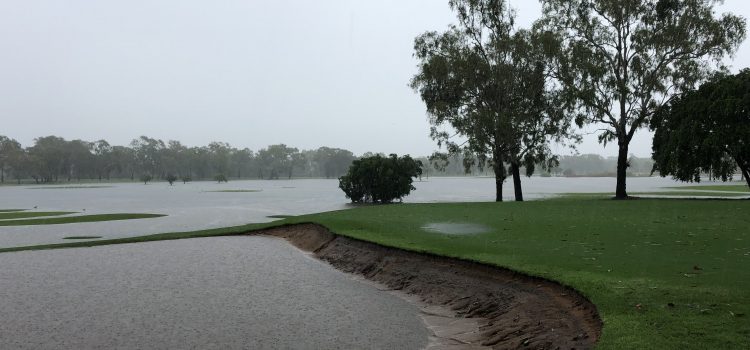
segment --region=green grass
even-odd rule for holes
[[[68,236],[63,238],[63,239],[68,240],[75,240],[94,239],[99,239],[103,237],[101,236]]]
[[[138,219],[153,218],[165,216],[161,214],[122,213],[117,213],[115,214],[103,214],[87,215],[63,217],[29,219],[7,220],[0,221],[0,226],[12,226],[35,225],[44,225],[61,224],[78,223],[91,222],[110,221],[123,220]]]
[[[260,192],[263,190],[258,190],[238,189],[232,189],[230,190],[219,190],[206,191],[204,192],[209,192],[228,193],[245,193]]]
[[[18,212],[27,210],[29,209],[0,209],[0,213],[13,212]]]
[[[21,212],[0,212],[0,220],[11,219],[21,219],[38,217],[51,216],[57,216],[71,214],[75,212],[64,212],[60,211],[50,212],[29,212],[23,211]]]
[[[45,189],[88,189],[107,188],[111,188],[115,186],[101,185],[93,185],[89,186],[83,185],[58,186],[43,186],[43,185],[39,187],[30,187],[26,189],[30,189],[34,190]]]
[[[697,185],[691,186],[673,187],[669,187],[674,189],[689,190],[696,190],[717,191],[723,191],[746,192],[750,192],[750,188],[747,185],[741,184],[737,185]]]
[[[607,199],[561,199],[516,203],[412,204],[367,207],[291,218],[278,223],[309,222],[320,223],[341,234],[390,246],[485,262],[544,277],[572,286],[590,298],[598,307],[605,324],[599,349],[746,349],[750,343],[750,209],[750,201],[655,200],[614,201]],[[492,228],[492,233],[458,236],[426,232],[420,227],[431,222],[478,223]]]

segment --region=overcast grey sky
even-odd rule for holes
[[[436,148],[428,136],[428,124],[422,101],[406,84],[417,69],[412,53],[413,38],[426,30],[444,30],[454,19],[446,0],[311,1],[299,0],[254,1],[142,0],[112,1],[0,0],[0,135],[12,136],[28,147],[39,136],[56,135],[71,139],[95,140],[103,138],[114,144],[126,144],[138,135],[177,140],[191,146],[220,141],[255,150],[274,143],[284,143],[305,149],[327,146],[347,148],[358,154],[369,151],[428,155]],[[535,1],[510,0],[518,10],[518,24],[525,27],[540,15],[540,5]],[[651,138],[644,129],[634,139],[630,151],[639,156],[650,156]],[[580,153],[617,154],[613,146],[602,148],[591,135],[579,148]],[[732,0],[719,7],[717,12],[733,12],[748,18],[750,9],[744,0]],[[750,45],[745,41],[732,63],[733,71],[750,65]]]

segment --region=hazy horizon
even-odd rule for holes
[[[412,47],[414,37],[426,31],[441,31],[456,20],[446,1],[425,0],[402,2],[389,0],[375,3],[338,0],[324,2],[284,1],[255,3],[236,1],[206,4],[198,1],[44,2],[6,2],[0,5],[0,112],[4,126],[1,133],[30,147],[34,138],[51,135],[90,141],[105,139],[115,145],[125,145],[141,135],[197,146],[219,141],[254,150],[281,143],[307,150],[324,146],[346,148],[359,155],[367,151],[425,156],[437,149],[431,138],[423,101],[406,85],[417,69]],[[525,27],[539,16],[539,2],[509,1],[518,11],[518,26]],[[641,129],[631,144],[630,153],[640,157],[651,157],[651,134]],[[616,155],[615,146],[602,147],[591,134],[577,149],[582,154]],[[750,44],[743,42],[730,66],[734,72],[750,65]],[[717,12],[731,12],[750,18],[750,6],[735,0],[718,7]]]

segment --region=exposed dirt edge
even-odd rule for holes
[[[360,275],[393,289],[417,296],[426,304],[446,307],[454,311],[457,317],[477,318],[481,321],[478,334],[468,335],[456,340],[468,346],[483,345],[498,349],[519,348],[542,349],[570,349],[593,348],[601,333],[602,323],[595,305],[575,290],[556,282],[519,273],[511,270],[469,261],[397,249],[338,235],[318,224],[308,223],[283,226],[250,232],[284,238],[292,244],[343,271]]]

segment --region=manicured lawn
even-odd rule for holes
[[[0,212],[0,220],[11,219],[21,219],[38,217],[51,216],[57,216],[71,214],[75,212],[63,212],[59,211],[53,212],[33,212],[19,211],[17,212]]]
[[[719,191],[727,191],[746,192],[750,192],[750,188],[744,184],[739,184],[735,185],[697,185],[693,186],[671,187],[677,189],[696,190]]]
[[[41,225],[62,224],[77,223],[90,222],[109,221],[122,220],[139,219],[161,217],[166,215],[159,214],[122,213],[121,213],[115,214],[103,214],[87,215],[63,217],[29,219],[7,220],[0,221],[0,226],[11,226],[34,225]]]
[[[598,307],[605,324],[599,347],[605,349],[750,349],[750,201],[652,200],[615,201],[608,199],[564,198],[520,203],[410,204],[375,206],[291,218],[278,223],[303,222],[318,222],[341,234],[392,246],[485,262],[552,279],[574,287],[590,298]],[[489,226],[492,232],[476,235],[449,235],[427,232],[421,226],[435,222],[474,223]]]

